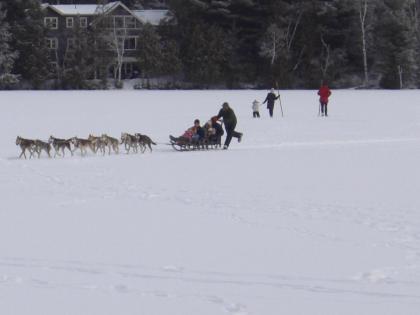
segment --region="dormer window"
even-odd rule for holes
[[[67,17],[66,20],[66,27],[69,28],[73,28],[74,24],[74,18],[72,17]]]
[[[44,26],[50,29],[58,29],[58,18],[56,17],[45,17],[44,20]]]

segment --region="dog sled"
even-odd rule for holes
[[[206,137],[200,140],[189,139],[185,137],[175,137],[171,135],[169,137],[170,141],[170,145],[177,151],[185,151],[206,150],[217,149],[221,148],[221,137]]]

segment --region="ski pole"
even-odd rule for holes
[[[277,81],[275,82],[277,87],[279,100],[281,111],[282,117],[284,117],[282,105],[281,99],[280,95],[278,82]]]
[[[284,117],[282,105],[280,94],[279,93],[279,98],[280,106],[282,117]]]

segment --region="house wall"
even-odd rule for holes
[[[74,15],[64,16],[59,14],[55,11],[48,7],[46,12],[45,17],[54,17],[58,19],[58,29],[49,29],[47,36],[49,38],[57,38],[57,49],[51,49],[50,52],[51,60],[58,62],[61,64],[67,49],[68,39],[70,38],[74,38],[74,32],[76,28],[80,26],[80,18],[87,18],[87,27],[89,27],[89,24],[94,20],[94,16],[87,15],[73,16]],[[73,18],[73,28],[68,28],[66,23],[67,17]]]
[[[58,19],[58,29],[50,29],[48,32],[48,38],[57,38],[58,46],[57,44],[57,49],[51,49],[50,52],[51,60],[58,63],[60,67],[63,63],[68,45],[68,38],[74,38],[74,33],[76,26],[79,22],[79,17],[86,17],[88,26],[96,20],[97,16],[91,15],[82,16],[70,15],[61,15],[49,7],[47,7],[45,17],[54,17]],[[126,49],[124,53],[124,59],[125,63],[123,68],[123,72],[127,71],[127,77],[132,76],[131,72],[136,70],[136,50],[134,49],[138,44],[140,31],[143,24],[130,12],[121,7],[117,7],[107,16],[112,19],[116,17],[133,17],[135,22],[134,27],[126,28],[127,27],[115,28],[119,37],[124,37],[130,41],[129,49]],[[73,28],[67,28],[66,21],[67,17],[72,17],[74,21]],[[114,27],[108,27],[110,34],[114,34]],[[133,49],[133,41],[135,41],[135,45]]]

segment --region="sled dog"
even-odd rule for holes
[[[126,150],[128,155],[131,148],[133,148],[133,151],[137,153],[138,151],[138,142],[136,137],[130,134],[126,133],[122,133],[121,136],[121,144],[124,144]]]
[[[138,133],[135,133],[134,137],[135,136],[139,145],[140,145],[142,149],[142,153],[144,153],[147,148],[146,146],[148,146],[150,150],[150,152],[152,152],[152,148],[151,144],[156,145],[156,143],[152,141],[150,137],[149,136]]]
[[[87,139],[83,139],[75,137],[73,137],[72,139],[71,137],[71,142],[74,146],[74,147],[79,149],[81,153],[82,156],[85,156],[87,153],[87,148],[90,148],[95,154],[95,150],[93,148],[92,141],[91,141]]]
[[[51,150],[51,144],[47,142],[42,141],[38,139],[34,141],[34,149],[36,153],[37,151],[38,157],[39,158],[40,158],[41,152],[44,151],[49,155],[47,156],[51,158],[50,152]]]
[[[88,140],[90,140],[92,144],[92,148],[96,154],[99,149],[104,156],[105,152],[105,149],[106,145],[102,139],[101,137],[95,136],[91,134],[89,134]]]
[[[61,150],[63,158],[65,155],[65,148],[67,148],[70,152],[73,157],[73,151],[71,148],[71,139],[61,139],[50,136],[49,141],[47,141],[51,144],[55,151],[54,157],[57,155],[61,156],[60,151]]]
[[[108,148],[108,154],[111,154],[111,147],[115,154],[118,154],[119,152],[119,143],[118,139],[111,137],[105,134],[102,134],[101,139],[103,142]]]
[[[30,154],[29,158],[31,158],[33,156],[34,152],[35,141],[30,139],[25,139],[19,136],[17,136],[16,141],[16,145],[19,145],[22,151],[18,158],[21,158],[23,154],[24,158],[25,156],[25,160],[27,158],[25,153],[26,149]]]

